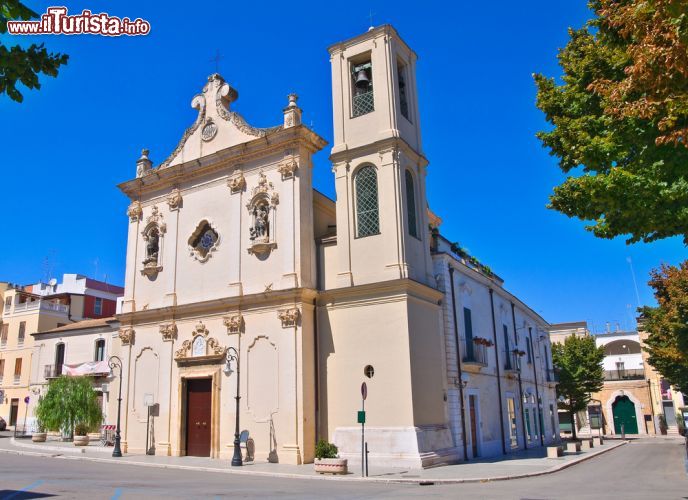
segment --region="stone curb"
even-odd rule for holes
[[[404,478],[356,477],[321,475],[305,475],[290,473],[242,470],[227,468],[218,468],[144,462],[129,460],[122,460],[83,456],[71,456],[12,450],[0,447],[0,453],[56,458],[69,460],[88,461],[112,464],[149,467],[163,469],[190,470],[196,471],[255,476],[296,479],[313,480],[348,481],[363,482],[417,484],[423,485],[442,484],[453,484],[502,481],[547,475],[560,471],[608,452],[628,443],[628,441],[621,441],[613,446],[581,457],[548,469],[530,473],[502,476],[475,478]],[[39,445],[23,445],[26,447]]]
[[[112,452],[112,448],[97,447],[93,446],[77,447],[58,446],[48,445],[39,445],[20,441],[13,437],[10,438],[10,442],[13,446],[30,449],[41,450],[55,451],[67,453],[72,453],[85,454],[89,452],[111,454]]]

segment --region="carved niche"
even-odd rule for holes
[[[266,176],[261,170],[259,176],[258,185],[252,189],[250,201],[246,206],[251,218],[251,226],[249,232],[250,243],[248,249],[249,254],[265,255],[269,254],[277,245],[276,240],[276,207],[279,202],[279,196],[272,183],[268,181]]]
[[[234,315],[226,316],[222,319],[224,324],[227,329],[228,334],[240,333],[243,327],[244,322],[243,317],[240,313]]]
[[[128,327],[124,327],[119,329],[118,335],[122,345],[132,345],[134,342],[135,332],[132,328]]]
[[[297,308],[289,308],[289,309],[278,310],[278,316],[281,321],[283,329],[284,328],[296,327],[300,317],[300,310]]]
[[[192,338],[184,341],[180,349],[175,352],[175,359],[179,364],[184,363],[189,364],[196,363],[198,364],[219,362],[225,359],[226,348],[221,346],[215,338],[209,337],[209,332],[202,321],[199,321],[195,327]]]
[[[163,222],[162,214],[159,213],[158,207],[154,205],[151,214],[146,220],[147,224],[141,234],[145,244],[145,256],[142,262],[143,266],[140,273],[153,279],[163,269],[162,264],[162,258],[163,236],[166,231],[166,226]]]

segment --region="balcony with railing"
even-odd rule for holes
[[[604,381],[613,381],[636,380],[644,380],[645,376],[644,369],[641,368],[637,369],[625,369],[609,370],[605,370],[604,375]]]
[[[488,357],[487,349],[488,345],[484,339],[476,338],[466,344],[466,352],[462,359],[462,363],[467,371],[479,372],[481,368],[488,366]]]
[[[548,382],[555,383],[559,381],[559,377],[557,372],[555,369],[550,368],[546,369],[545,368],[546,380]]]
[[[507,353],[504,364],[504,371],[507,376],[513,376],[517,374],[520,370],[520,365],[521,361],[522,351],[514,350],[509,350]]]
[[[19,374],[15,374],[14,377],[13,383],[16,385],[18,385],[20,383],[21,375]]]
[[[52,365],[44,365],[44,379],[51,379],[60,377],[62,374],[62,365],[56,365],[50,364]]]
[[[14,313],[21,312],[25,312],[38,310],[51,312],[68,315],[69,306],[62,304],[46,300],[36,300],[15,304],[14,307]]]

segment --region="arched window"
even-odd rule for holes
[[[97,339],[95,343],[95,346],[94,361],[104,361],[105,353],[105,339]]]
[[[406,169],[405,174],[406,193],[407,203],[407,215],[409,234],[414,237],[418,238],[416,215],[415,190],[413,177],[410,171]]]
[[[376,169],[372,166],[365,166],[358,171],[354,178],[356,201],[356,221],[357,237],[363,237],[378,234],[380,233],[379,222],[378,191]]]

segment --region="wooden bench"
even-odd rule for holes
[[[560,446],[548,446],[547,449],[547,457],[550,458],[557,458],[563,456],[563,448]]]

